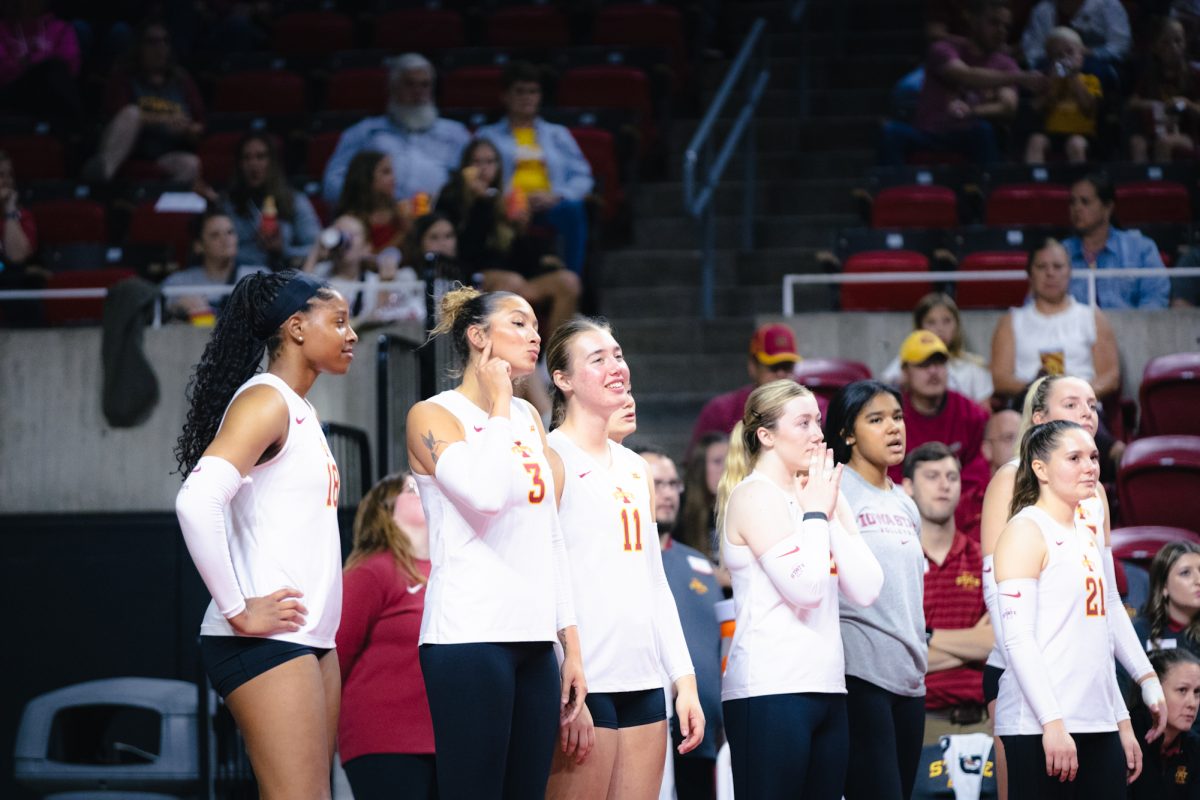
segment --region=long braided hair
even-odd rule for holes
[[[282,325],[272,326],[265,314],[281,289],[298,275],[293,269],[275,273],[256,273],[245,277],[238,282],[225,305],[202,355],[193,372],[185,394],[188,410],[184,427],[174,449],[179,471],[185,479],[216,435],[225,411],[239,387],[260,371],[264,354],[274,359],[283,344]],[[335,295],[327,285],[317,291],[315,299],[330,300]],[[308,311],[312,302],[311,298],[299,311]]]

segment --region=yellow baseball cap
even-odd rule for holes
[[[899,351],[900,361],[905,364],[921,364],[937,354],[949,359],[949,353],[947,347],[937,335],[930,331],[924,330],[917,330],[908,335],[902,344]]]

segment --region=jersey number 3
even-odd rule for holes
[[[531,478],[532,487],[528,494],[528,499],[531,504],[538,504],[542,502],[546,494],[546,486],[544,481],[541,476],[541,472],[540,465],[534,462],[523,462],[524,470],[529,473]]]
[[[1105,616],[1106,614],[1103,579],[1095,577],[1087,577],[1085,580],[1085,587],[1088,591],[1085,609],[1087,617]]]

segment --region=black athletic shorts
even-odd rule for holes
[[[592,716],[594,726],[598,728],[617,729],[641,726],[666,720],[665,694],[662,688],[645,690],[608,693],[588,693],[585,698],[585,702]]]
[[[331,650],[296,643],[265,638],[217,635],[218,636],[201,635],[200,640],[200,649],[203,666],[213,686],[223,699],[228,697],[235,689],[257,676],[292,659],[311,654],[319,659]]]
[[[985,705],[989,704],[997,699],[998,695],[1000,679],[1005,670],[1001,668],[991,665],[984,665],[982,680],[983,684],[983,692]]]

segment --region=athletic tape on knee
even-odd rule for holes
[[[240,487],[244,477],[231,463],[219,457],[205,456],[200,459],[181,488],[176,499],[176,510],[187,548],[220,613],[227,618],[235,616],[245,610],[245,600],[234,569],[227,536],[225,510]]]
[[[1042,725],[1063,717],[1049,679],[1049,671],[1037,643],[1035,631],[1037,614],[1038,580],[1032,577],[999,581],[997,588],[1000,616],[1003,620],[1004,641],[1009,669],[1013,670],[1025,699]]]

